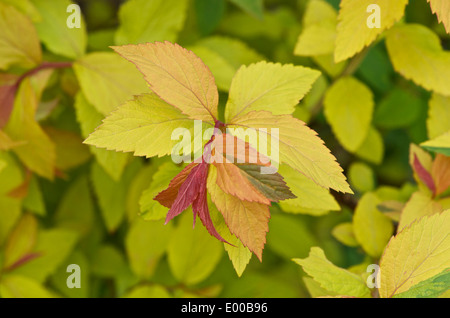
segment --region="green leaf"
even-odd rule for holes
[[[431,98],[429,102],[427,125],[428,137],[431,139],[435,138],[443,134],[449,130],[450,124],[450,97],[447,97],[434,93]]]
[[[350,184],[351,184],[353,189],[357,190],[358,192],[362,193],[374,190],[375,186],[375,176],[374,172],[369,165],[361,162],[353,162],[349,168],[348,175]]]
[[[195,11],[197,19],[197,24],[201,34],[203,35],[207,35],[214,31],[219,24],[225,13],[226,5],[225,0],[195,0],[194,3]]]
[[[390,219],[379,211],[377,207],[381,202],[375,194],[371,192],[366,192],[358,203],[353,219],[353,231],[358,242],[369,255],[376,258],[380,257],[394,230],[393,225]]]
[[[73,59],[81,57],[85,53],[87,40],[86,27],[84,20],[81,21],[80,28],[69,28],[67,24],[67,19],[71,13],[67,13],[67,8],[72,2],[68,0],[60,0],[56,2],[51,0],[32,0],[33,5],[35,6],[42,18],[39,22],[35,23],[36,28],[40,38],[49,50],[56,54]]]
[[[276,64],[264,62],[260,62],[249,66],[242,66],[238,71],[234,77],[231,85],[229,97],[225,111],[225,119],[227,123],[233,123],[239,118],[253,111],[259,111],[263,110],[270,111],[273,115],[288,114],[292,114],[297,104],[305,95],[310,90],[312,85],[320,75],[320,72],[300,66],[286,65]]]
[[[147,280],[152,277],[161,258],[165,253],[171,237],[173,233],[172,223],[164,225],[162,221],[144,221],[138,218],[131,225],[125,241],[126,249],[131,268],[136,275],[143,280]]]
[[[19,275],[5,275],[0,282],[0,296],[3,298],[54,298],[56,295],[52,292],[46,289],[46,288],[36,281],[27,277]]]
[[[84,254],[79,251],[74,251],[66,260],[66,264],[76,264],[80,266],[81,271],[80,280],[81,288],[68,288],[67,283],[67,278],[71,274],[67,272],[67,266],[60,266],[56,272],[52,275],[50,279],[52,286],[60,293],[66,297],[75,298],[86,298],[90,297],[92,293],[91,282],[91,272],[89,266],[89,262],[87,258]]]
[[[167,188],[170,182],[178,173],[182,171],[182,167],[177,166],[172,162],[166,162],[159,167],[157,172],[153,175],[151,183],[148,189],[144,191],[140,199],[140,206],[141,216],[146,220],[160,220],[166,217],[167,213],[169,209],[160,204],[154,198],[161,192]]]
[[[38,236],[36,245],[33,250],[33,253],[37,253],[39,256],[33,259],[12,271],[13,274],[21,275],[29,277],[39,282],[44,282],[48,276],[55,272],[59,266],[63,264],[64,260],[69,256],[78,240],[78,234],[74,231],[58,228],[53,228],[49,230],[41,230]]]
[[[182,28],[186,17],[187,6],[188,0],[154,0],[150,1],[144,0],[130,0],[123,4],[119,11],[119,16],[120,26],[117,31],[115,37],[115,41],[116,45],[134,44],[159,41],[176,41],[179,32]]]
[[[434,152],[443,154],[447,156],[450,156],[450,130],[435,138],[420,144],[422,147]]]
[[[184,213],[179,217],[179,222],[174,232],[171,237],[168,248],[168,260],[171,271],[177,280],[188,285],[192,285],[201,282],[209,276],[214,270],[223,254],[221,242],[211,237],[203,226],[196,226],[193,230],[192,225],[192,217],[190,213]]]
[[[311,247],[317,245],[318,241],[308,226],[304,219],[292,215],[278,214],[273,213],[271,216],[270,225],[270,230],[267,236],[267,246],[276,253],[284,258],[289,259],[293,257],[306,257]]]
[[[399,0],[395,1],[385,0],[342,0],[340,4],[340,9],[338,19],[337,35],[336,42],[335,57],[336,63],[351,57],[376,40],[377,36],[385,30],[390,28],[394,23],[403,17],[405,8],[409,0]],[[370,4],[375,4],[379,6],[379,17],[380,27],[369,28],[368,22],[373,22],[373,12],[366,12]]]
[[[44,130],[49,137],[55,145],[56,157],[55,165],[57,169],[64,171],[72,169],[86,162],[90,158],[90,154],[89,150],[87,146],[82,144],[82,138],[77,134],[66,130],[62,130],[51,127],[45,127]]]
[[[264,7],[263,0],[228,0],[230,1],[241,8],[242,10],[255,17],[261,20],[264,18]]]
[[[279,204],[282,210],[286,212],[316,215],[316,216],[325,214],[329,211],[340,211],[340,206],[328,190],[318,185],[313,181],[287,165],[280,165],[279,173],[283,176],[286,183],[293,193],[297,198],[281,201]]]
[[[21,203],[19,200],[8,197],[4,195],[0,195],[0,246],[2,246],[9,234],[20,217],[21,211]]]
[[[394,237],[390,241],[386,249],[380,262],[380,279],[381,285],[379,291],[381,297],[386,298],[395,296],[409,290],[414,286],[421,282],[433,277],[450,267],[450,259],[449,255],[450,237],[447,232],[450,226],[450,209],[443,212],[427,217],[422,217],[406,227]]]
[[[90,191],[90,187],[88,179],[86,175],[81,175],[68,187],[61,199],[55,213],[54,218],[55,224],[60,228],[64,228],[76,231],[82,236],[86,235],[94,228],[95,217],[94,202]]]
[[[86,99],[81,91],[75,98],[75,108],[78,122],[79,122],[83,137],[87,138],[102,122],[104,116],[95,109]],[[96,158],[97,161],[108,174],[115,180],[119,180],[130,157],[129,154],[120,153],[90,146],[89,148]]]
[[[318,247],[312,247],[309,255],[310,256],[304,259],[293,259],[293,261],[302,266],[305,272],[312,277],[315,281],[319,283],[322,288],[329,291],[334,294],[346,296],[363,297],[365,298],[370,297],[370,291],[366,285],[366,283],[361,277],[346,270],[338,267],[331,263],[326,257],[322,249]]]
[[[382,163],[384,155],[384,144],[383,137],[379,131],[375,128],[372,125],[369,130],[368,134],[366,138],[361,145],[356,151],[355,154],[360,158],[368,161],[371,163],[378,165]]]
[[[374,115],[374,123],[377,127],[387,129],[393,129],[407,127],[413,124],[421,114],[422,106],[422,102],[420,99],[409,92],[402,89],[394,88],[379,104],[376,109]]]
[[[0,171],[0,194],[8,194],[12,190],[20,186],[24,181],[24,177],[21,165],[11,153],[0,151],[0,159],[5,163],[7,168]]]
[[[404,292],[394,295],[393,298],[436,298],[448,290],[448,288],[450,285],[450,270],[447,269],[442,272],[434,276],[419,283],[412,287],[408,290]]]
[[[107,52],[95,52],[87,55],[77,60],[74,65],[74,70],[86,99],[102,114],[105,116],[122,104],[136,95],[148,92],[148,88],[141,76],[134,66],[126,61],[116,54]]]
[[[132,181],[128,191],[126,203],[127,221],[131,222],[140,215],[140,206],[139,202],[141,197],[145,190],[149,188],[152,181],[153,176],[156,172],[159,166],[160,166],[160,162],[153,160],[151,164],[144,166],[137,174]],[[163,159],[159,161],[163,161]]]
[[[23,201],[23,207],[29,211],[33,212],[37,215],[44,216],[46,213],[46,209],[44,200],[42,192],[37,178],[33,176],[30,181],[28,187],[28,192],[26,196]]]
[[[95,161],[91,170],[91,177],[93,182],[94,190],[98,198],[102,216],[106,226],[109,232],[115,232],[124,219],[126,212],[126,200],[127,190],[134,176],[139,170],[141,166],[139,161],[132,161],[126,168],[120,180],[116,181],[111,178]]]
[[[355,237],[353,230],[353,224],[349,222],[344,222],[346,223],[341,223],[334,227],[332,231],[332,235],[340,242],[348,246],[353,247],[359,246],[359,244]]]
[[[135,288],[122,297],[127,298],[171,298],[170,294],[169,293],[165,287],[158,285],[144,286],[146,285],[143,286],[139,286]]]
[[[95,275],[104,278],[116,278],[122,276],[124,272],[128,270],[128,264],[126,263],[124,255],[113,245],[106,244],[99,247],[96,251],[91,261],[91,266],[90,264],[91,272]]]
[[[303,17],[303,30],[299,37],[294,50],[294,55],[305,56],[312,56],[333,54],[334,50],[334,44],[336,36],[337,14],[335,10],[328,2],[320,0],[313,0],[309,2]]]
[[[450,87],[446,84],[446,80],[450,77],[450,52],[443,50],[439,37],[433,32],[425,26],[416,24],[404,24],[406,25],[397,26],[388,32],[386,40],[386,44],[390,58],[395,69],[400,74],[426,89],[446,96],[450,96]]]
[[[242,65],[247,65],[266,59],[243,42],[236,39],[219,36],[212,36],[196,42],[193,46],[188,48],[201,58],[210,69],[213,74],[219,89],[225,91],[229,91],[234,75]]]
[[[30,68],[40,63],[42,58],[42,54],[39,39],[36,30],[29,18],[21,13],[11,6],[0,2],[0,28],[2,31],[0,35],[0,69],[6,69],[10,66],[15,65],[19,65],[28,68]],[[25,37],[22,35],[28,35]]]
[[[358,80],[352,77],[345,77],[338,80],[327,92],[324,101],[324,112],[327,120],[330,124],[334,133],[342,145],[350,152],[355,152],[362,144],[368,135],[372,118],[374,106],[373,95],[369,88],[364,84]]]

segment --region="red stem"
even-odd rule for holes
[[[72,67],[73,62],[43,62],[43,63],[36,67],[37,68],[32,69],[21,75],[18,79],[15,84],[18,87],[22,81],[26,78],[35,74],[45,69],[53,69],[68,68]]]

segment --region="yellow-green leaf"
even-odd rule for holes
[[[5,132],[14,140],[27,141],[22,145],[13,149],[22,162],[32,171],[48,179],[52,179],[54,175],[54,171],[56,156],[55,146],[51,140],[44,132],[35,119],[35,113],[38,101],[29,79],[25,79],[22,83],[18,91],[11,116],[5,128]]]
[[[172,135],[175,130],[179,128],[184,128],[190,132],[188,143],[190,146],[193,141],[191,138],[196,136],[202,138],[202,131],[199,129],[194,131],[194,121],[180,111],[176,108],[168,104],[154,94],[145,94],[137,97],[121,106],[108,117],[104,120],[102,125],[86,139],[85,143],[98,147],[116,151],[131,152],[136,156],[144,156],[149,157],[170,155],[179,141],[172,139]],[[184,141],[185,135],[182,135]]]
[[[159,220],[165,218],[169,209],[153,199],[161,192],[167,188],[170,182],[176,175],[182,171],[182,167],[177,166],[172,162],[167,162],[160,165],[159,169],[153,176],[150,186],[143,192],[139,202],[140,206],[141,216],[146,220]]]
[[[35,28],[29,18],[21,13],[15,8],[9,5],[0,2],[0,30],[3,30],[0,34],[0,69],[6,69],[12,65],[19,65],[25,67],[30,68],[40,63],[42,58],[42,54],[39,39]]]
[[[214,270],[220,260],[222,253],[222,249],[221,242],[211,237],[204,227],[198,225],[192,228],[192,213],[183,213],[180,217],[176,228],[171,237],[168,248],[168,262],[172,273],[178,281],[182,282],[188,285],[192,285],[200,282],[207,278]]]
[[[75,108],[78,122],[79,122],[82,134],[84,138],[87,138],[97,127],[101,125],[104,116],[97,111],[86,99],[83,93],[80,92],[75,99]],[[119,180],[130,157],[130,155],[128,154],[111,151],[104,149],[91,146],[89,148],[94,155],[97,161],[108,174],[115,180]]]
[[[295,66],[288,64],[284,65],[264,62],[260,62],[247,66],[242,66],[238,71],[234,77],[231,86],[228,100],[225,111],[225,121],[228,123],[235,123],[242,117],[254,111],[268,110],[276,115],[283,114],[292,114],[297,104],[311,88],[313,84],[320,75],[319,71],[300,66]]]
[[[136,95],[148,92],[147,86],[139,73],[131,63],[129,63],[116,54],[107,52],[95,52],[82,57],[75,62],[73,67],[83,92],[86,98],[99,112],[105,116],[122,104]]]
[[[166,251],[173,229],[171,223],[164,225],[162,221],[144,221],[138,217],[130,226],[125,242],[126,249],[131,268],[138,277],[145,280],[151,278],[161,258]]]
[[[386,40],[386,44],[390,58],[395,70],[406,78],[411,80],[426,89],[446,96],[450,96],[450,87],[447,83],[447,79],[450,78],[450,52],[443,50],[440,39],[433,31],[422,25],[416,24],[404,24],[406,25],[397,26],[388,32]]]
[[[384,152],[384,148],[383,137],[379,131],[375,127],[371,126],[368,133],[366,138],[360,146],[355,153],[359,158],[366,160],[374,164],[378,165],[383,162]]]
[[[326,117],[332,128],[334,133],[342,145],[350,152],[355,152],[363,143],[368,135],[373,114],[374,105],[373,94],[367,86],[358,80],[352,77],[345,77],[338,80],[327,92],[324,101],[324,112]]]
[[[398,227],[398,231],[400,231],[405,227],[411,224],[415,220],[420,218],[424,216],[429,216],[437,213],[442,212],[443,208],[438,202],[433,201],[430,194],[425,193],[421,191],[416,191],[411,197],[404,207],[401,213],[400,220]]]
[[[48,0],[32,0],[33,5],[35,6],[42,18],[35,24],[40,38],[49,50],[59,55],[74,59],[80,57],[85,53],[87,41],[86,29],[86,25],[83,19],[81,19],[80,28],[69,28],[67,22],[68,18],[70,14],[66,12],[68,7],[72,2],[68,0],[60,0],[56,1]]]
[[[389,218],[381,213],[377,208],[377,207],[381,202],[379,198],[372,192],[367,192],[360,200],[357,205],[353,219],[353,229],[356,239],[367,253],[371,256],[376,258],[380,257],[394,230],[392,222]]]
[[[188,0],[132,0],[126,2],[120,7],[119,16],[120,26],[116,32],[115,37],[115,43],[118,45],[133,44],[158,41],[175,41],[179,32],[182,28],[185,20]]]
[[[362,193],[374,190],[375,186],[375,176],[374,172],[370,166],[362,162],[354,162],[350,165],[348,173],[349,181],[352,186],[352,188]]]
[[[286,164],[297,170],[324,188],[332,188],[338,191],[351,193],[352,192],[340,167],[335,158],[325,146],[323,141],[318,137],[316,132],[307,127],[305,123],[289,115],[275,115],[266,111],[253,111],[243,116],[239,116],[229,128],[243,128],[258,135],[260,139],[267,140],[267,149],[271,149],[273,144],[272,153],[279,150],[279,160],[281,164]],[[250,140],[252,146],[264,155],[268,155],[267,151],[263,151],[254,141]],[[263,127],[266,130],[258,130]]]
[[[428,138],[432,139],[437,137],[448,131],[450,127],[450,96],[447,97],[434,93],[431,98],[429,102],[428,116],[427,120],[427,124]]]
[[[336,40],[335,59],[337,63],[353,56],[364,48],[372,43],[384,30],[388,29],[397,21],[403,17],[405,8],[409,0],[342,0],[340,3],[340,9],[338,19],[337,36]],[[373,20],[379,18],[380,27],[369,28],[369,23],[375,21]],[[368,12],[368,9],[371,4],[379,5],[379,10],[371,11]],[[377,11],[380,13],[377,18]]]
[[[302,266],[304,271],[320,284],[320,286],[331,293],[330,295],[338,295],[360,297],[370,297],[370,291],[362,277],[350,272],[347,270],[336,266],[327,259],[322,249],[318,247],[312,247],[309,256],[304,259],[293,259],[293,261]]]
[[[336,36],[337,14],[335,10],[328,2],[321,0],[313,0],[308,3],[303,19],[303,26],[304,28],[298,39],[294,52],[295,55],[304,56],[314,56],[334,53],[334,44]]]
[[[250,261],[252,254],[250,250],[242,244],[242,243],[236,236],[231,233],[226,224],[223,217],[219,211],[214,203],[212,202],[210,197],[208,197],[208,205],[210,213],[214,226],[219,234],[230,244],[224,243],[224,247],[227,252],[229,257],[238,276],[241,277],[245,269]]]
[[[27,277],[19,275],[5,275],[0,282],[0,296],[4,298],[53,298],[57,296],[48,290],[42,285],[36,281]]]
[[[313,181],[289,166],[287,165],[280,165],[279,173],[283,176],[286,183],[293,193],[298,198],[280,201],[279,204],[283,211],[293,213],[298,213],[316,215],[320,215],[325,214],[329,211],[336,211],[340,210],[340,206],[328,190],[318,185]]]
[[[47,277],[55,272],[63,263],[65,259],[69,256],[78,240],[78,234],[71,230],[57,228],[53,228],[49,230],[40,230],[38,237],[37,242],[32,252],[36,254],[37,257],[25,263],[21,266],[16,268],[12,273],[19,275],[23,275],[32,278],[41,283],[45,281]]]
[[[123,57],[135,64],[137,68],[141,71],[152,90],[161,98],[168,103],[178,108],[185,114],[191,118],[212,122],[218,118],[218,93],[214,78],[208,67],[192,52],[178,45],[166,41],[163,43],[159,42],[134,45],[128,45],[112,48]]]
[[[421,143],[420,145],[428,150],[446,155],[446,156],[450,156],[450,130],[435,138],[425,142]]]
[[[444,270],[450,267],[450,237],[449,233],[450,223],[450,209],[441,213],[423,217],[417,220],[405,228],[394,237],[390,241],[385,251],[380,263],[381,283],[379,291],[381,297],[385,298],[400,294],[408,290],[419,283],[428,279],[440,273]]]
[[[443,23],[445,28],[448,34],[449,33],[450,35],[450,2],[449,2],[445,0],[427,0],[430,4],[433,13],[437,15],[439,22]]]
[[[341,223],[334,227],[332,231],[332,235],[339,241],[344,244],[348,246],[354,247],[359,246],[359,244],[355,237],[353,230],[353,226],[351,222],[347,222],[345,223]]]
[[[215,78],[217,85],[219,89],[228,92],[235,74],[237,72],[241,65],[247,65],[266,59],[244,43],[238,40],[221,36],[214,36],[202,39],[189,48],[191,50],[204,61],[204,62],[210,69]]]
[[[6,268],[12,267],[20,263],[22,259],[25,259],[35,246],[37,240],[38,230],[38,226],[36,218],[30,214],[25,214],[20,220],[15,227],[11,233],[5,246],[4,253],[5,257],[3,267]]]

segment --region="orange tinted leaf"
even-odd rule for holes
[[[253,202],[259,202],[265,204],[270,204],[270,200],[267,198],[253,186],[249,180],[245,177],[241,170],[235,165],[231,163],[226,162],[224,163],[213,163],[217,169],[217,185],[226,193],[236,197],[242,200]]]
[[[212,200],[223,216],[226,224],[232,234],[239,238],[240,241],[262,261],[262,253],[266,240],[266,234],[268,231],[268,224],[270,217],[269,206],[258,202],[243,201],[236,197],[226,193],[216,184],[217,174],[217,170],[214,165],[210,165],[207,184],[207,188]]]
[[[161,98],[168,103],[178,108],[185,114],[192,118],[207,121],[215,121],[218,116],[217,108],[218,102],[218,92],[213,75],[207,66],[192,52],[178,45],[166,41],[163,43],[159,42],[134,45],[117,46],[112,48],[126,59],[134,63],[143,74],[145,79],[150,85],[151,89]]]
[[[450,157],[438,153],[433,163],[432,168],[431,174],[433,178],[435,185],[436,185],[435,194],[438,195],[442,193],[447,190],[450,186]]]

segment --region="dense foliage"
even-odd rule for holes
[[[450,272],[450,3],[444,0],[180,0],[77,1],[83,14],[77,26],[77,7],[68,0],[0,0],[0,297],[444,297],[449,296]],[[266,139],[279,142],[279,168],[276,174],[264,175],[257,169],[269,166],[264,162],[238,164],[174,163],[170,155],[179,140],[171,140],[172,131],[181,127],[196,136],[195,120],[202,120],[201,128],[214,128],[214,136],[193,143],[187,155],[206,149],[210,158],[227,157],[217,132],[234,127],[279,129],[279,135],[267,134]],[[73,263],[81,274],[81,288],[69,288]],[[248,149],[255,145],[249,140],[234,139]],[[190,211],[202,221],[192,227],[192,216]]]

